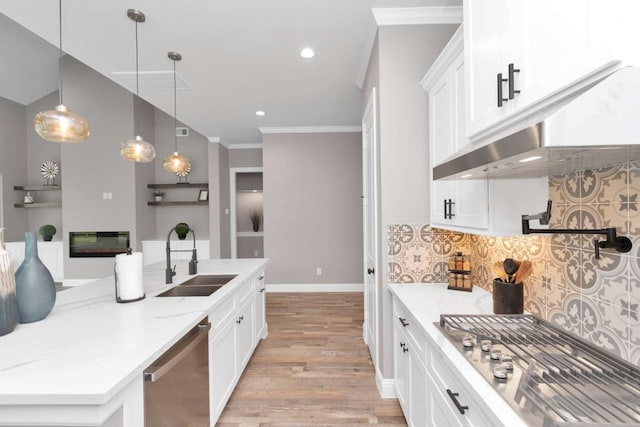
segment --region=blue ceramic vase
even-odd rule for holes
[[[4,229],[0,228],[0,336],[7,334],[13,331],[15,327],[19,322],[16,293],[15,277],[13,268],[11,264],[11,257],[4,247],[2,234]]]
[[[38,257],[37,246],[37,236],[35,232],[25,232],[25,259],[16,272],[15,276],[18,311],[21,323],[29,323],[38,321],[44,319],[50,312],[55,304],[56,296],[56,291],[54,281],[50,272]]]

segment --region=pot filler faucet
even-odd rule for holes
[[[632,249],[632,243],[630,239],[624,236],[617,236],[615,227],[599,229],[532,229],[529,225],[529,220],[539,220],[541,225],[548,225],[551,217],[552,200],[548,200],[547,211],[532,215],[522,215],[522,234],[529,234],[598,234],[607,236],[605,240],[594,239],[595,260],[600,258],[600,249],[609,248],[614,248],[616,251],[626,253]]]
[[[193,235],[193,249],[179,250],[172,250],[170,246],[170,236],[173,231],[175,231],[176,226],[169,230],[167,237],[166,246],[166,257],[165,284],[172,284],[172,278],[175,274],[175,264],[172,270],[171,265],[171,252],[192,252],[192,256],[189,262],[188,273],[189,275],[193,275],[197,274],[197,262],[196,239],[194,231],[191,227],[188,231]]]

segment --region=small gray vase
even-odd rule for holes
[[[21,323],[29,323],[38,321],[44,319],[50,312],[55,304],[56,296],[56,291],[54,281],[50,272],[38,257],[37,246],[37,236],[35,232],[25,232],[25,257],[23,262],[17,270],[15,275],[18,310]]]

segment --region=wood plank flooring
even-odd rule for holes
[[[266,299],[269,334],[258,346],[231,398],[216,425],[221,427],[306,426],[362,426],[366,425],[407,426],[397,399],[381,399],[376,388],[373,365],[367,348],[362,339],[363,305],[363,293],[268,293]]]

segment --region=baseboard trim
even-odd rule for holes
[[[357,283],[342,284],[336,283],[330,283],[324,284],[318,283],[320,284],[266,284],[266,292],[364,292],[364,285]]]
[[[376,366],[376,383],[380,396],[385,399],[390,398],[396,398],[395,385],[395,379],[385,379],[382,374]]]

